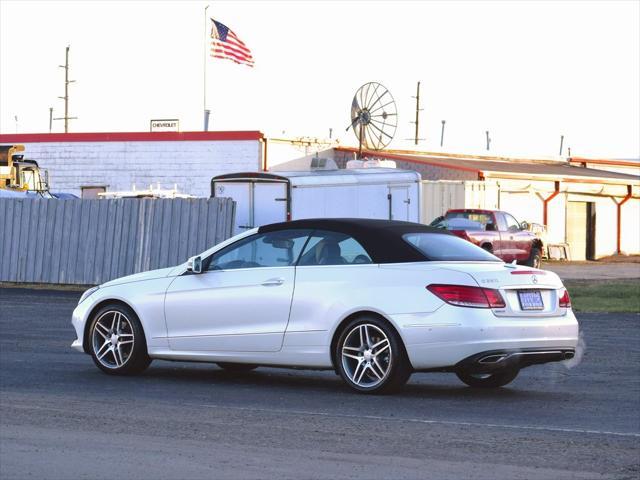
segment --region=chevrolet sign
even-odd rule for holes
[[[179,132],[179,119],[158,119],[156,120],[150,120],[150,132]]]

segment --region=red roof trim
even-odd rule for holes
[[[636,162],[624,160],[608,159],[592,159],[581,157],[569,157],[569,163],[578,163],[580,164],[585,163],[609,165],[624,166],[628,166],[633,167],[640,168],[640,162]]]
[[[259,140],[264,138],[263,132],[255,131],[213,131],[209,132],[135,132],[89,133],[13,134],[0,134],[0,143],[11,144],[36,143],[59,142],[112,142],[135,141],[226,141]]]
[[[387,153],[378,151],[367,151],[363,150],[363,154],[370,155],[374,157],[378,157],[403,161],[411,163],[432,165],[448,169],[467,171],[482,174],[482,170],[457,165],[453,165],[437,162],[437,159],[432,159],[428,157],[418,159],[416,158],[403,155]],[[358,152],[358,149],[353,147],[336,147],[335,150],[349,152]]]

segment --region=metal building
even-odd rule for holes
[[[607,160],[591,161],[583,159],[530,159],[433,153],[405,152],[367,152],[369,156],[394,160],[399,168],[417,170],[423,177],[423,223],[427,223],[450,208],[494,208],[509,211],[519,220],[546,226],[548,243],[568,244],[571,260],[596,259],[615,254],[640,254],[640,176],[635,172],[640,170],[640,163],[627,161]],[[334,159],[339,165],[352,158],[355,149],[346,147],[334,148]],[[590,166],[608,167],[613,170],[595,169]]]

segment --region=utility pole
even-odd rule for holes
[[[563,145],[564,135],[561,135],[560,144],[560,146],[559,155],[562,156],[563,149]]]
[[[489,151],[490,149],[491,138],[490,137],[488,129],[485,133],[486,133],[486,150]]]
[[[53,107],[49,107],[49,133],[52,133],[52,129],[53,113]]]
[[[443,144],[444,132],[446,120],[441,120],[442,125],[441,132],[441,138],[440,145],[442,148]]]
[[[207,107],[206,95],[207,85],[207,59],[208,57],[207,52],[211,47],[210,43],[207,38],[208,28],[209,24],[207,16],[207,11],[210,5],[207,5],[204,9],[204,44],[203,67],[203,99],[204,121],[204,125],[203,130],[208,132],[209,124],[210,111]]]
[[[68,121],[70,120],[77,119],[77,117],[69,117],[68,104],[69,95],[68,94],[68,85],[76,80],[69,80],[69,52],[70,46],[67,46],[65,56],[65,65],[59,65],[59,67],[65,69],[65,93],[64,97],[57,97],[65,101],[64,117],[56,118],[54,120],[64,120],[64,132],[68,134]]]
[[[411,98],[416,98],[416,106],[415,121],[409,123],[414,123],[415,127],[414,144],[418,145],[419,140],[424,140],[424,138],[419,138],[419,112],[423,109],[420,109],[420,80],[417,83],[417,89],[416,96]]]

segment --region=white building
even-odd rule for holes
[[[171,190],[175,186],[179,192],[207,198],[210,193],[210,180],[215,175],[239,171],[262,171],[265,145],[263,133],[255,131],[236,131],[232,132],[156,132],[108,133],[28,134],[0,134],[0,144],[25,144],[25,158],[37,160],[41,168],[48,170],[52,191],[72,193],[85,198],[95,198],[100,192],[133,190],[133,186],[139,189],[147,189],[150,185]]]
[[[607,160],[591,161],[584,159],[532,159],[436,153],[397,152],[367,152],[371,156],[394,160],[399,168],[417,170],[423,177],[423,223],[429,223],[435,217],[444,214],[448,208],[475,208],[498,209],[508,211],[520,221],[545,225],[547,229],[547,242],[554,244],[568,244],[571,260],[596,259],[615,254],[640,254],[640,176],[631,174],[639,170],[640,163],[627,161]],[[334,148],[334,160],[339,166],[351,158],[355,149],[347,147]],[[591,165],[611,168],[611,170],[590,168]]]
[[[398,168],[420,172],[423,179],[422,222],[427,223],[450,208],[497,208],[508,211],[518,219],[546,225],[548,242],[556,244],[569,244],[572,259],[594,259],[618,253],[640,255],[640,163],[631,161],[579,158],[531,159],[439,153],[399,151],[366,152],[366,156],[395,161]],[[53,191],[68,192],[89,198],[100,192],[131,190],[133,186],[143,190],[151,185],[197,196],[209,196],[211,178],[226,173],[295,170],[308,170],[318,151],[317,165],[344,167],[357,150],[311,139],[289,141],[268,139],[258,131],[233,132],[179,132],[32,134],[2,134],[0,140],[1,144],[24,144],[26,157],[37,160],[41,167],[48,170]]]

